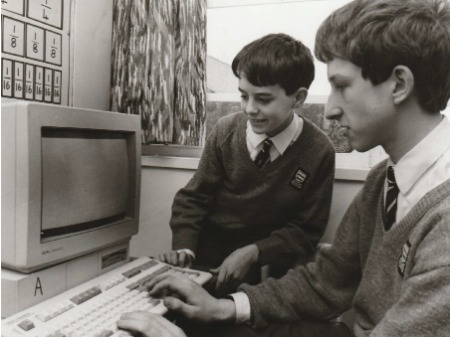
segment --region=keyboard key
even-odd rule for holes
[[[139,268],[143,271],[148,269],[154,266],[158,265],[158,262],[154,260],[150,260],[152,261],[149,261],[139,266]]]
[[[58,331],[55,332],[50,334],[45,337],[67,337],[66,335]]]
[[[91,288],[76,296],[71,298],[70,300],[76,304],[78,304],[78,305],[92,298],[101,293],[102,293],[102,291],[98,286]]]
[[[74,306],[72,303],[68,302],[66,303],[62,303],[58,306],[54,308],[51,310],[47,310],[40,313],[35,316],[41,321],[44,322],[48,321],[57,316],[73,308]]]
[[[135,276],[140,273],[141,273],[141,270],[138,268],[134,268],[132,269],[127,271],[121,274],[124,276],[128,278],[131,278]]]
[[[18,324],[19,327],[25,331],[28,331],[34,328],[35,326],[33,322],[31,320],[27,319]]]
[[[113,335],[114,333],[113,331],[109,330],[104,330],[99,333],[94,335],[93,337],[109,337]]]

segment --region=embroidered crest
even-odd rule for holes
[[[299,190],[302,189],[303,185],[306,181],[308,177],[308,174],[305,172],[300,168],[299,167],[291,180],[290,185]]]
[[[406,241],[402,248],[401,254],[398,261],[398,270],[401,275],[404,276],[404,273],[408,256],[410,250],[411,244],[409,241]]]

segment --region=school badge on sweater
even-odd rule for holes
[[[290,185],[299,190],[302,189],[302,188],[308,177],[308,174],[305,172],[300,168],[299,167],[291,180]]]

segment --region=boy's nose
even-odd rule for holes
[[[338,119],[342,116],[343,112],[342,108],[340,106],[340,100],[334,95],[332,90],[329,96],[326,104],[324,110],[324,114],[327,119]]]
[[[245,112],[249,114],[250,114],[254,113],[253,114],[258,112],[258,110],[256,106],[249,100],[247,103],[246,107],[245,108]]]
[[[325,106],[325,117],[328,119],[337,119],[342,116],[343,111],[340,107],[336,107],[328,103]]]

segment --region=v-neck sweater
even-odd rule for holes
[[[238,239],[240,246],[255,243],[260,250],[259,263],[273,263],[287,254],[312,254],[327,224],[331,203],[334,173],[334,147],[326,134],[306,118],[302,132],[295,142],[289,146],[284,154],[260,170],[251,159],[246,145],[246,128],[247,118],[244,113],[240,112],[220,118],[208,138],[198,167],[194,175],[187,185],[176,194],[172,208],[171,226],[173,234],[173,249],[187,248],[196,251],[200,234],[211,233],[222,240],[229,240],[232,247]]]
[[[351,204],[338,229],[333,244],[321,247],[313,263],[292,270],[279,281],[270,280],[253,288],[245,285],[240,288],[248,295],[255,326],[263,326],[269,322],[292,321],[307,317],[330,319],[353,306],[355,316],[354,333],[356,337],[417,336],[448,336],[450,329],[450,179],[426,194],[411,210],[407,215],[388,231],[384,231],[383,216],[383,199],[386,161],[382,161],[370,172],[362,189]]]

